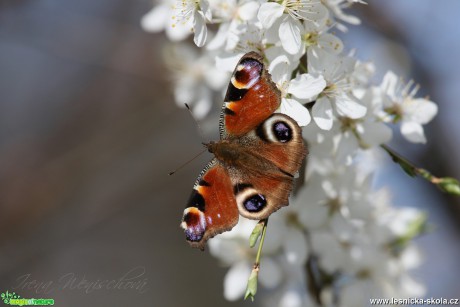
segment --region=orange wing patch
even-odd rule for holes
[[[224,124],[222,128],[225,129],[226,134],[237,136],[242,135],[252,130],[259,124],[271,115],[279,106],[281,101],[280,92],[274,83],[270,81],[270,76],[264,67],[261,57],[255,53],[249,53],[241,59],[234,72],[226,94],[223,111],[224,115]]]
[[[207,240],[218,234],[231,229],[235,226],[238,221],[238,211],[230,178],[225,168],[213,160],[198,179],[183,215],[181,226],[184,230],[187,240],[193,247],[197,247],[203,250]]]

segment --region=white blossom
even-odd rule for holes
[[[302,41],[302,54],[304,54],[307,49],[312,49],[313,52],[319,52],[319,50],[325,50],[323,51],[339,54],[343,51],[343,43],[338,37],[328,31],[333,27],[330,24],[329,14],[326,10],[326,14],[320,19],[315,22],[303,22]]]
[[[413,87],[413,82],[409,82],[405,86],[398,77],[391,71],[384,76],[381,87],[385,94],[387,95],[384,100],[383,105],[385,112],[393,116],[392,120],[401,121],[401,132],[404,137],[411,142],[416,143],[427,143],[422,125],[429,123],[437,113],[438,109],[436,103],[424,98],[414,98],[418,90],[418,86]]]
[[[212,40],[206,47],[210,50],[215,50],[219,48],[222,48],[227,51],[231,51],[235,49],[240,45],[250,45],[251,41],[255,43],[260,41],[260,27],[254,23],[249,21],[255,21],[260,4],[256,1],[246,1],[248,2],[232,0],[233,1],[212,1],[211,6],[217,19],[219,17],[222,21],[216,34]]]
[[[262,24],[263,27],[269,32],[277,33],[283,47],[285,51],[291,54],[295,54],[298,53],[301,47],[302,21],[313,23],[321,19],[327,13],[320,1],[314,0],[287,0],[280,3],[276,2],[267,2],[261,5],[258,14],[258,18]]]
[[[353,25],[358,25],[361,23],[360,19],[352,15],[346,14],[343,10],[348,8],[355,3],[367,4],[365,1],[359,0],[325,0],[324,2],[325,4],[337,19]],[[337,28],[343,31],[347,31],[348,29],[344,24],[338,23]]]
[[[290,81],[290,77],[294,68],[298,65],[296,61],[284,54],[273,59],[269,68],[273,80],[277,85],[281,92],[282,100],[280,108],[280,112],[288,115],[292,118],[297,121],[300,126],[305,126],[309,124],[311,119],[310,113],[303,104],[317,97],[318,94],[322,92],[326,85],[324,78],[321,75],[315,76],[308,74],[300,74],[295,78]]]
[[[179,24],[192,24],[191,30],[194,34],[194,41],[197,46],[201,47],[205,44],[207,37],[207,29],[206,22],[211,20],[212,16],[208,1],[206,0],[177,0],[173,6],[173,17],[172,15],[173,22],[172,27],[175,27]]]
[[[352,57],[342,57],[326,52],[318,52],[308,51],[308,72],[315,76],[322,75],[326,81],[326,88],[317,100],[312,109],[313,118],[318,126],[322,129],[327,130],[331,129],[334,117],[334,112],[339,116],[344,116],[354,119],[363,117],[366,113],[366,108],[352,93],[352,84],[350,79],[350,75],[354,69],[355,61]]]
[[[197,119],[201,119],[208,114],[212,107],[214,92],[223,87],[228,81],[228,74],[215,68],[214,60],[206,56],[200,56],[198,52],[186,45],[181,45],[166,52],[165,60],[166,64],[172,71],[175,86],[174,91],[175,100],[179,107],[183,107],[188,103]]]
[[[176,0],[161,0],[159,4],[152,8],[152,10],[142,17],[141,21],[141,25],[144,30],[150,32],[159,32],[164,30],[168,38],[173,41],[179,41],[184,39],[190,34],[190,30],[191,26],[190,22],[180,23],[173,23],[173,18],[174,14],[173,7]]]

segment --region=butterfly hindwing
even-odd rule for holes
[[[301,134],[301,130],[297,123],[287,115],[275,113],[266,120],[255,129],[239,140],[245,144],[244,155],[251,155],[261,162],[257,165],[249,164],[242,168],[230,168],[230,173],[237,205],[241,215],[251,219],[262,219],[284,206],[288,205],[288,198],[293,186],[294,175],[299,169],[307,153]]]
[[[266,159],[270,161],[278,167],[283,172],[288,174],[294,176],[301,166],[303,161],[307,154],[307,150],[304,142],[302,138],[302,132],[296,121],[284,114],[278,113],[274,113],[255,129],[255,133],[260,142],[257,147],[261,148],[257,152]]]
[[[189,200],[184,211],[181,226],[184,230],[188,242],[194,247],[203,249],[207,240],[218,234],[231,229],[235,226],[238,221],[238,210],[236,204],[231,181],[227,170],[214,158],[204,169],[198,178],[196,182]]]
[[[220,120],[220,129],[221,139],[231,136],[236,136],[243,135],[252,130],[268,117],[279,107],[281,100],[280,92],[272,81],[270,76],[264,65],[262,57],[255,52],[249,52],[242,57],[238,63],[232,75],[225,97]]]

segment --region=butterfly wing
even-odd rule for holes
[[[293,186],[294,175],[299,169],[307,153],[305,145],[301,135],[301,130],[297,123],[287,115],[275,113],[266,120],[255,129],[237,140],[245,145],[241,155],[244,165],[228,169],[231,176],[235,198],[240,214],[245,217],[252,219],[262,219],[267,217],[276,210],[288,205],[288,198]]]
[[[252,130],[271,115],[279,106],[281,102],[281,95],[275,84],[271,81],[271,77],[266,69],[261,56],[255,52],[249,52],[244,55],[238,63],[232,75],[224,101],[220,121],[220,135],[222,139],[234,136],[240,136],[245,134]]]
[[[284,206],[288,205],[288,198],[293,186],[294,175],[299,169],[306,154],[306,149],[301,136],[301,130],[297,123],[287,115],[273,113],[280,105],[281,95],[264,66],[262,57],[253,51],[243,56],[237,65],[231,79],[225,99],[220,120],[221,142],[207,144],[216,157],[207,165],[198,178],[184,213],[181,225],[185,232],[186,238],[192,246],[203,249],[207,240],[218,234],[233,228],[238,221],[238,212],[243,216],[253,219],[262,219]]]
[[[184,230],[186,236],[186,240],[193,246],[203,250],[207,240],[218,234],[231,229],[238,223],[238,210],[236,204],[231,181],[227,170],[214,158],[204,169],[199,176],[197,180],[183,215],[181,226]]]
[[[228,168],[240,214],[245,217],[253,219],[260,219],[268,217],[271,213],[288,204],[288,198],[293,186],[294,175],[299,169],[306,154],[306,149],[301,136],[301,130],[297,123],[288,116],[280,114],[273,114],[281,102],[281,93],[272,81],[260,55],[254,52],[249,52],[240,59],[233,73],[225,98],[220,121],[221,139],[241,143],[241,162],[237,166]]]

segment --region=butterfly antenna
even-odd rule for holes
[[[169,175],[173,175],[174,174],[179,170],[181,169],[194,160],[206,151],[207,151],[207,148],[205,148],[189,160],[184,163],[177,168],[173,171],[169,172]],[[193,119],[195,123],[198,128],[198,131],[202,140],[204,140],[203,132],[202,132],[201,128],[192,111],[190,107],[186,102],[185,105],[190,114]]]
[[[190,107],[186,102],[185,105],[189,112],[195,123],[198,128],[198,132],[202,140],[204,140],[204,135],[202,130],[201,127],[198,122],[194,116],[194,115]]]
[[[197,154],[192,158],[181,165],[173,171],[172,171],[167,174],[172,175],[176,173],[176,172],[184,167],[198,157],[206,151],[207,151],[207,148],[204,149]]]

